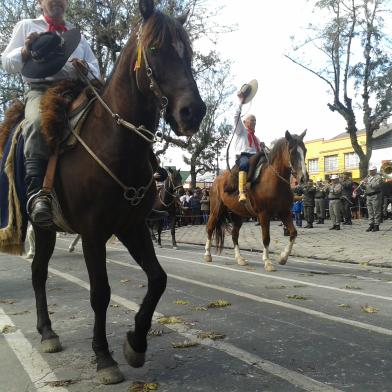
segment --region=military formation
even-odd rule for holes
[[[354,188],[353,183],[349,175],[346,172],[341,178],[335,174],[330,176],[330,181],[327,182],[320,179],[314,184],[313,180],[309,180],[306,185],[297,185],[293,190],[296,200],[301,199],[303,204],[303,211],[304,217],[307,222],[306,228],[313,228],[316,212],[317,224],[324,224],[326,213],[328,209],[332,224],[329,230],[340,230],[342,221],[344,225],[352,225],[352,209],[354,205],[353,199],[361,194],[366,197],[366,205],[368,213],[369,227],[365,230],[368,232],[378,232],[381,220],[382,194],[381,189],[383,181],[382,175],[378,174],[376,166],[370,166],[368,176],[362,180],[358,186]],[[297,226],[301,226],[301,222],[296,218]]]

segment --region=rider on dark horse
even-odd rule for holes
[[[63,19],[69,0],[61,0],[54,2],[47,0],[38,0],[43,14],[39,18],[22,20],[16,24],[9,43],[2,55],[2,63],[4,70],[10,73],[22,73],[24,81],[28,83],[29,89],[25,97],[25,118],[23,129],[26,178],[25,176],[28,200],[28,212],[33,223],[43,226],[50,226],[52,221],[51,200],[48,194],[42,188],[48,162],[51,152],[41,133],[41,117],[40,104],[42,96],[50,85],[61,80],[76,80],[78,75],[73,64],[77,64],[85,75],[90,70],[89,76],[100,78],[100,74],[98,62],[85,38],[80,36],[80,32],[71,24]]]
[[[236,163],[239,168],[238,188],[239,192],[239,202],[246,202],[247,198],[245,191],[245,187],[247,183],[247,175],[249,168],[249,159],[263,148],[263,145],[255,134],[256,118],[253,114],[248,114],[242,123],[241,118],[241,113],[242,105],[250,101],[258,87],[245,84],[237,94],[240,101],[240,105],[235,115],[235,122],[236,126],[234,136],[234,145],[236,156]]]

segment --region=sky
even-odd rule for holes
[[[273,140],[284,136],[286,130],[298,134],[307,129],[305,141],[320,138],[329,139],[345,130],[345,122],[339,114],[331,112],[327,106],[331,99],[326,83],[283,56],[290,53],[292,47],[291,36],[301,34],[302,29],[313,19],[311,3],[306,0],[210,0],[214,6],[224,5],[223,11],[219,14],[217,22],[224,25],[238,25],[234,32],[220,35],[218,49],[222,57],[232,61],[232,72],[235,86],[238,90],[243,84],[253,79],[257,79],[259,86],[257,94],[251,104],[243,106],[243,113],[253,113],[257,118],[256,133],[259,138],[268,145]],[[182,160],[183,153],[178,149],[172,149],[163,164],[171,164],[182,168],[186,166]],[[238,98],[233,93],[233,103],[238,104]]]

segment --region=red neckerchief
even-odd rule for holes
[[[247,130],[248,132],[248,139],[249,147],[252,147],[253,142],[254,144],[257,152],[261,151],[260,150],[260,146],[259,142],[258,142],[256,137],[254,131],[253,131],[248,128]]]
[[[58,31],[65,32],[67,31],[67,29],[64,22],[61,24],[56,23],[55,19],[49,17],[44,15],[44,18],[45,20],[48,24],[49,25],[47,31],[50,32],[54,32]]]

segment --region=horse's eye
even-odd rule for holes
[[[156,54],[157,50],[157,48],[153,46],[149,48],[149,50],[152,54]]]

